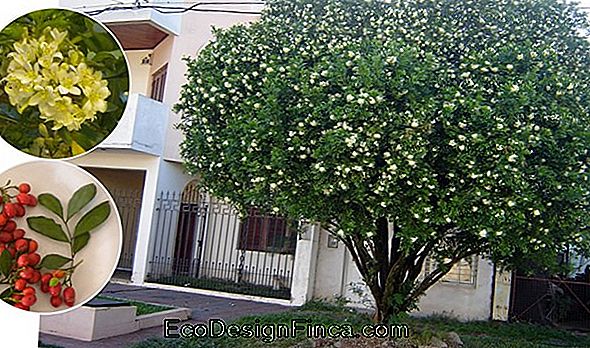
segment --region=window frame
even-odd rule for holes
[[[151,83],[150,98],[157,101],[162,102],[164,98],[166,86],[167,78],[167,73],[168,63],[166,63],[151,75]]]
[[[441,283],[453,285],[460,285],[476,287],[477,285],[478,266],[479,258],[477,255],[472,255],[460,261],[452,266],[451,270],[442,277],[439,282]],[[421,277],[423,277],[436,269],[437,265],[435,261],[429,256],[425,260],[421,274]],[[470,267],[468,280],[461,279],[461,277],[464,273],[461,268],[465,266],[460,263],[463,262],[468,262],[466,266]],[[454,270],[458,268],[455,272]]]
[[[265,252],[294,255],[295,253],[297,238],[297,232],[291,227],[289,222],[285,217],[268,214],[264,214],[258,209],[254,208],[250,208],[246,217],[240,220],[237,248],[239,250],[257,252]]]

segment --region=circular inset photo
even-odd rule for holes
[[[80,306],[97,295],[111,277],[117,264],[122,243],[122,228],[118,212],[111,196],[99,181],[81,168],[66,162],[44,160],[24,163],[8,170],[0,175],[0,299],[6,304],[25,310],[41,313],[60,313]]]
[[[20,17],[0,31],[0,136],[18,150],[37,157],[56,159],[73,157],[91,150],[101,142],[114,130],[124,111],[129,91],[129,73],[126,58],[117,40],[102,24],[80,13],[63,9],[46,9],[33,12]]]

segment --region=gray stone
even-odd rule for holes
[[[437,337],[432,337],[430,342],[430,346],[432,347],[441,348],[448,348],[448,345],[442,340]]]
[[[448,332],[445,338],[446,343],[448,344],[450,348],[459,348],[464,346],[464,344],[458,334],[454,332]]]

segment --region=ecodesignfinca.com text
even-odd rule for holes
[[[293,338],[303,335],[308,338],[354,338],[358,337],[377,338],[409,338],[409,326],[401,324],[367,324],[358,329],[347,323],[331,324],[315,323],[310,319],[293,319],[288,323],[262,323],[257,318],[253,323],[239,324],[228,324],[222,319],[210,319],[205,323],[181,322],[180,318],[164,318],[163,337],[168,338],[219,338],[223,337],[236,338],[253,338],[258,339],[266,343],[270,343],[280,339]]]

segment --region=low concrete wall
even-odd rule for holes
[[[40,331],[44,333],[59,336],[85,341],[92,341],[115,336],[131,333],[142,329],[159,326],[163,324],[163,319],[169,317],[178,318],[182,320],[186,320],[190,318],[190,309],[186,308],[178,308],[146,315],[136,316],[136,307],[132,306],[110,307],[89,307],[83,306],[75,310],[64,314],[41,317]]]

